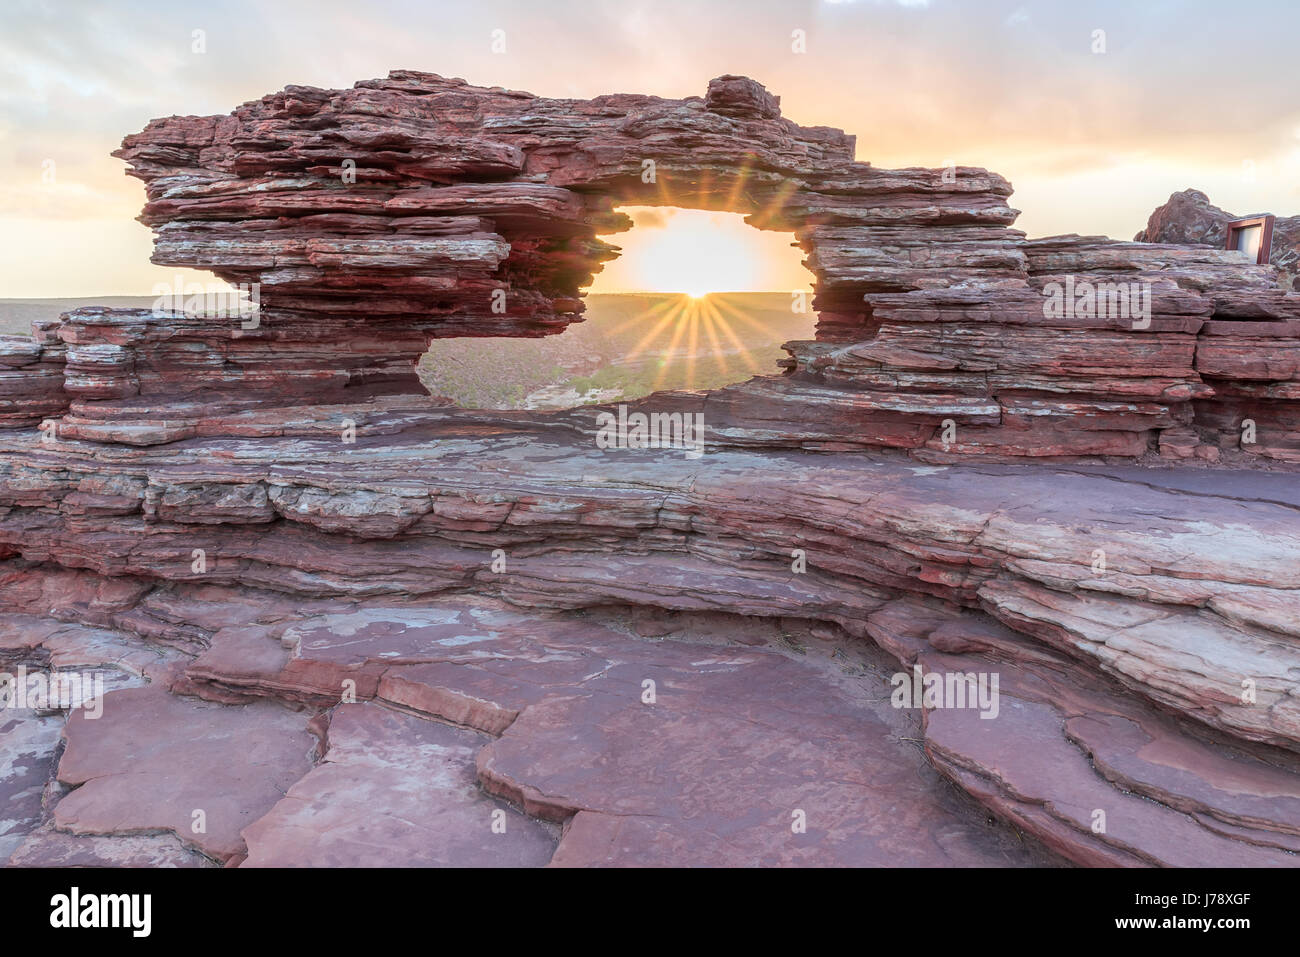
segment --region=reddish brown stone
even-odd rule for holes
[[[1299,296],[1278,285],[1278,271],[1220,249],[1070,235],[1031,240],[1011,228],[1010,183],[986,170],[882,170],[854,161],[851,136],[782,119],[778,98],[744,77],[718,77],[703,98],[554,100],[407,71],[338,92],[293,86],[220,117],[170,117],[127,139],[120,154],[145,183],[158,261],[261,285],[259,320],[85,308],[0,347],[0,660],[7,666],[110,669],[127,688],[104,695],[105,717],[39,715],[40,742],[0,742],[0,780],[17,810],[4,835],[22,863],[176,863],[198,852],[222,863],[921,864],[1292,864],[1297,847],[1300,501],[1291,478],[1300,456]],[[597,447],[598,407],[543,414],[460,411],[422,394],[410,364],[432,335],[549,335],[581,317],[581,289],[616,249],[596,237],[630,226],[618,203],[667,203],[744,212],[757,227],[793,232],[816,279],[817,340],[790,343],[786,371],[714,392],[654,394],[630,411],[704,416],[704,454]],[[1004,695],[996,720],[965,710],[900,711],[887,704],[891,671],[996,672]],[[1095,290],[1135,282],[1148,295],[1149,317],[1047,309],[1054,283]],[[557,850],[547,826],[472,790],[474,761],[483,787],[564,829]],[[484,811],[504,811],[516,844],[481,831]],[[64,723],[67,748],[51,782],[50,730]],[[939,774],[1026,833],[1023,844]],[[436,800],[420,801],[418,781],[434,778]]]
[[[270,702],[229,707],[173,696],[158,686],[116,691],[105,697],[103,715],[94,721],[75,711],[67,721],[65,750],[59,762],[59,781],[73,788],[54,808],[55,827],[78,834],[125,834],[165,830],[215,860],[223,861],[245,851],[239,831],[259,817],[275,803],[290,784],[309,770],[316,741],[305,729],[306,717]]]

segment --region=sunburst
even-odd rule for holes
[[[753,375],[763,372],[737,327],[742,324],[756,331],[765,331],[765,325],[751,316],[743,305],[728,300],[727,292],[754,288],[763,277],[772,275],[768,249],[744,242],[728,244],[717,239],[736,227],[729,225],[712,236],[703,229],[683,243],[681,233],[651,240],[638,251],[636,265],[641,281],[661,293],[677,293],[622,321],[612,330],[615,335],[631,330],[638,340],[624,358],[631,361],[649,354],[662,359],[653,385],[658,391],[671,371],[673,355],[681,349],[685,363],[684,384],[690,390],[700,381],[699,364],[713,360],[728,377],[736,364]],[[671,187],[669,178],[660,177],[649,195],[628,201],[680,210],[725,210],[747,214],[747,225],[778,223],[794,183],[772,188],[765,182],[760,194],[766,201],[757,202],[753,190],[754,160],[746,156],[736,174],[717,179],[705,168],[698,181]]]

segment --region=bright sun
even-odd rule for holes
[[[623,249],[620,258],[608,263],[589,292],[677,292],[698,299],[711,293],[772,291],[806,287],[809,276],[788,233],[757,230],[745,223],[743,215],[668,207],[622,207],[637,224],[631,231],[610,238]]]
[[[633,332],[641,337],[625,358],[663,356],[653,390],[659,391],[670,368],[668,358],[682,353],[686,358],[685,388],[695,388],[698,361],[729,375],[728,364],[738,362],[755,376],[761,370],[739,330],[766,331],[765,322],[751,313],[744,300],[727,293],[783,292],[808,288],[810,276],[790,233],[759,230],[745,223],[742,214],[709,212],[669,206],[651,207],[620,207],[635,223],[631,231],[615,234],[612,241],[620,247],[622,255],[606,264],[586,294],[655,293],[643,311],[624,320],[614,333]]]

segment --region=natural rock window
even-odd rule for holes
[[[433,340],[419,363],[420,379],[432,395],[448,398],[462,408],[547,410],[636,399],[661,391],[717,389],[758,376],[780,374],[785,341],[814,339],[816,320],[810,304],[812,275],[804,266],[792,233],[760,230],[746,224],[743,215],[675,207],[627,206],[617,210],[631,217],[636,227],[613,237],[622,251],[584,292],[584,321],[572,324],[561,334],[533,339],[466,337]]]

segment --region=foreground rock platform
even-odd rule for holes
[[[151,674],[149,686],[108,692],[98,722],[73,714],[51,786],[71,790],[38,814],[15,862],[38,857],[53,835],[167,833],[218,863],[317,864],[1041,864],[1291,866],[1300,842],[1300,714],[1295,693],[1300,494],[1287,474],[1110,466],[921,465],[899,456],[720,451],[695,459],[662,450],[600,451],[569,430],[431,408],[375,409],[354,446],[333,437],[268,435],[125,450],[103,467],[86,442],[49,449],[27,437],[30,469],[8,473],[8,488],[29,488],[7,506],[4,660],[37,668],[62,660]],[[998,711],[893,708],[890,678],[919,666],[924,674],[998,674]],[[161,759],[180,724],[196,763],[173,793],[150,787],[155,805],[118,790],[111,765],[136,766],[138,747]],[[95,487],[102,467],[127,494],[66,504],[74,489]],[[186,835],[194,788],[210,806],[208,835]],[[203,778],[208,763],[220,763],[239,788]],[[991,825],[967,795],[1015,826]],[[166,722],[141,716],[161,705],[179,711]],[[242,745],[267,740],[266,764]],[[491,832],[494,809],[505,815],[505,834]]]

